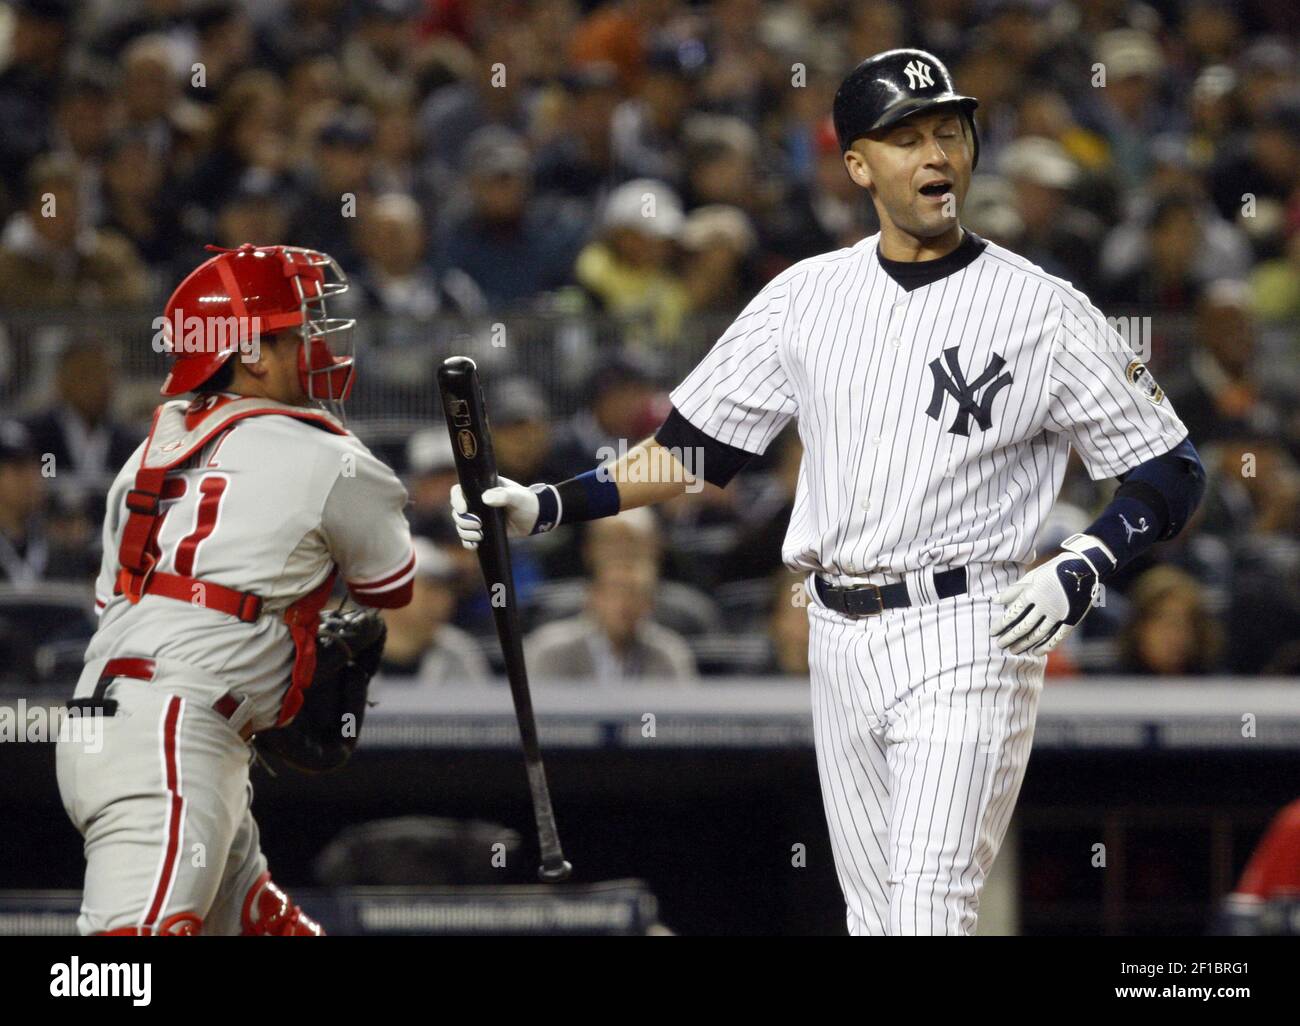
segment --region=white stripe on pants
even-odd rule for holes
[[[818,769],[837,872],[846,902],[849,933],[856,935],[972,934],[975,930],[980,890],[1001,844],[1017,798],[1028,759],[1046,658],[1006,654],[989,638],[989,626],[1002,612],[988,596],[965,595],[854,621],[810,602],[810,670]]]

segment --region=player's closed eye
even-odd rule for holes
[[[909,147],[920,141],[920,135],[908,134],[897,139],[896,144],[905,147]],[[936,132],[936,138],[945,139],[953,139],[958,137],[960,133],[955,129],[949,129]]]

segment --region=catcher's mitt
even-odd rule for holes
[[[357,744],[366,709],[369,682],[379,665],[386,637],[386,626],[376,611],[355,609],[322,613],[317,634],[316,668],[311,686],[305,690],[303,706],[288,725],[255,735],[254,742],[260,754],[274,756],[296,769],[312,774],[340,768],[347,760]]]

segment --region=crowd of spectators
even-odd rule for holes
[[[763,283],[796,260],[857,241],[877,228],[869,201],[846,177],[828,114],[836,85],[857,59],[897,45],[923,46],[945,57],[961,90],[980,98],[981,156],[963,221],[1085,291],[1107,313],[1131,317],[1150,364],[1210,468],[1210,491],[1190,530],[1125,571],[1076,639],[1052,657],[1051,673],[1296,673],[1300,659],[1300,60],[1285,4],[1215,0],[923,0],[896,2],[613,0],[14,0],[0,7],[0,316],[57,319],[70,313],[138,312],[141,345],[168,291],[217,244],[288,242],[329,251],[353,280],[343,313],[360,318],[370,358],[420,346],[423,326],[445,319],[514,318],[542,326],[555,310],[635,326],[658,365],[606,334],[576,412],[559,414],[547,380],[498,373],[491,382],[494,431],[503,474],[524,482],[568,476],[599,463],[602,447],[634,443],[663,418],[666,388],[690,366],[672,355],[695,317],[731,318]],[[520,544],[515,568],[528,610],[530,655],[541,675],[615,677],[806,672],[806,594],[779,561],[802,452],[793,427],[725,491],[708,487],[650,513]],[[97,564],[104,486],[143,434],[115,400],[122,339],[80,330],[61,345],[41,378],[26,355],[0,337],[0,491],[0,584],[84,581]],[[450,538],[445,497],[455,474],[438,424],[382,449],[408,481],[421,560],[417,603],[391,618],[385,677],[455,680],[492,673],[490,612],[473,564]],[[87,624],[72,616],[34,629],[19,601],[0,605],[3,663],[54,677],[75,663]],[[1039,551],[1087,523],[1108,497],[1074,462]]]

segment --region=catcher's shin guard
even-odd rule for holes
[[[324,936],[324,929],[293,903],[285,892],[272,881],[268,870],[256,880],[245,897],[241,918],[243,936]]]

